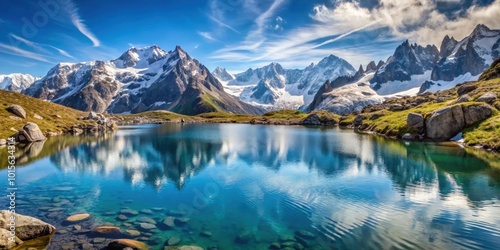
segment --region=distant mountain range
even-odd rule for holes
[[[346,61],[333,55],[327,56],[318,63],[310,65],[303,69],[285,69],[278,63],[272,63],[266,66],[233,75],[223,68],[216,68],[212,73],[197,60],[192,58],[178,46],[173,50],[167,52],[155,45],[144,48],[131,48],[115,60],[78,63],[61,63],[52,68],[44,77],[38,79],[29,75],[15,74],[0,76],[0,88],[19,92],[81,110],[114,113],[136,113],[151,110],[167,110],[190,115],[214,111],[259,114],[265,111],[281,109],[300,109],[304,111],[325,110],[343,114],[362,109],[366,105],[380,103],[389,98],[420,93],[429,91],[433,92],[451,88],[462,82],[474,80],[500,55],[500,30],[492,30],[483,25],[478,25],[471,34],[460,41],[448,36],[444,38],[439,48],[434,45],[423,46],[406,41],[397,47],[393,55],[384,62],[371,62],[357,70]]]
[[[7,75],[0,75],[0,89],[18,92],[20,92],[26,89],[32,85],[35,81],[39,79],[28,74],[11,74]]]
[[[304,69],[285,69],[278,63],[272,63],[264,67],[255,69],[249,69],[245,72],[234,75],[229,74],[226,69],[217,68],[213,73],[225,86],[229,92],[238,96],[241,100],[261,107],[268,110],[285,109],[285,108],[296,109],[303,105],[311,102],[314,96],[326,80],[334,79],[340,76],[355,74],[356,70],[349,63],[342,59],[333,55],[330,55],[322,60],[316,65],[312,64]]]

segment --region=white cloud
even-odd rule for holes
[[[236,29],[229,25],[210,15],[207,16],[213,21],[221,26],[229,29],[239,34],[240,32],[236,30]]]
[[[92,41],[94,47],[98,47],[100,46],[100,42],[98,38],[92,33],[84,23],[84,20],[81,18],[75,5],[71,0],[67,0],[65,6],[70,18],[71,23],[85,36],[90,40]]]
[[[341,2],[331,9],[321,4],[315,7],[311,16],[316,22],[333,25],[337,28],[335,29],[345,32],[348,30],[374,23],[370,28],[389,28],[390,34],[395,37],[412,40],[419,43],[426,44],[435,44],[439,46],[444,36],[449,35],[460,39],[468,35],[473,30],[476,25],[481,23],[493,28],[498,28],[500,25],[500,19],[497,17],[500,12],[500,0],[494,1],[491,5],[483,7],[475,6],[470,7],[466,12],[464,16],[451,20],[446,15],[439,12],[436,5],[436,1],[430,0],[381,0],[379,5],[371,10],[362,7],[355,2]]]
[[[50,63],[50,61],[46,59],[43,55],[24,50],[13,46],[0,43],[0,52],[3,53],[28,58],[39,61],[46,62]]]
[[[67,57],[69,58],[76,59],[66,51],[57,47],[51,45],[34,42],[18,36],[13,34],[9,34],[11,37],[17,40],[38,51],[48,53],[43,47],[47,47],[57,51],[58,52],[62,55]]]
[[[217,41],[212,35],[210,32],[198,32],[199,35],[204,38],[211,41]]]

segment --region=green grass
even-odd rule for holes
[[[427,117],[435,110],[449,106],[455,105],[458,98],[457,89],[460,87],[455,88],[437,93],[432,95],[446,96],[446,101],[441,103],[431,102],[423,103],[416,107],[401,111],[390,111],[386,109],[380,111],[363,113],[365,118],[361,127],[365,130],[375,132],[379,134],[390,136],[400,137],[406,133],[416,133],[406,126],[406,119],[409,113],[419,113]],[[494,108],[493,116],[477,124],[472,125],[465,129],[463,134],[466,144],[471,146],[480,145],[500,152],[500,99],[490,105]],[[478,88],[466,94],[472,98],[471,102],[459,103],[463,106],[477,105],[476,99],[487,92],[492,92],[500,96],[500,78],[490,80],[474,82]],[[398,103],[402,104],[411,102],[415,99],[420,97],[407,97],[390,101],[391,104]],[[349,115],[341,119],[340,125],[350,125],[354,121],[355,115]],[[375,115],[381,116],[370,120],[370,118]]]
[[[159,110],[157,111],[149,111],[137,114],[121,115],[112,115],[113,118],[119,122],[124,123],[133,123],[136,119],[140,118],[142,119],[146,119],[154,123],[157,122],[180,122],[182,118],[186,121],[196,121],[201,119],[191,116],[183,115],[168,111]]]
[[[11,128],[18,130],[24,126],[28,122],[34,122],[39,126],[43,133],[65,131],[71,128],[73,125],[85,123],[94,123],[91,121],[82,121],[78,120],[79,117],[88,115],[88,113],[76,110],[60,105],[34,98],[13,92],[0,90],[0,117],[2,124],[0,131],[0,138],[6,139],[7,138],[15,133]],[[27,118],[19,121],[9,118],[9,116],[16,116],[7,110],[8,107],[14,104],[21,105],[27,113]],[[40,115],[43,119],[42,121],[33,117],[36,114]],[[55,115],[59,115],[63,118],[56,118]]]

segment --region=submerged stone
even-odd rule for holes
[[[86,213],[82,213],[84,214],[78,214],[72,215],[66,218],[66,222],[73,223],[82,221],[86,220],[90,218],[90,214]]]
[[[121,211],[120,209],[120,214],[127,216],[135,216],[139,214],[138,212],[132,209],[122,209]]]

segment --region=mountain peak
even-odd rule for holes
[[[136,67],[134,66],[145,67],[153,63],[166,57],[167,53],[161,48],[154,44],[154,45],[141,48],[131,47],[117,59],[113,61],[118,65],[116,66],[127,67]],[[121,61],[122,65],[119,65]]]

